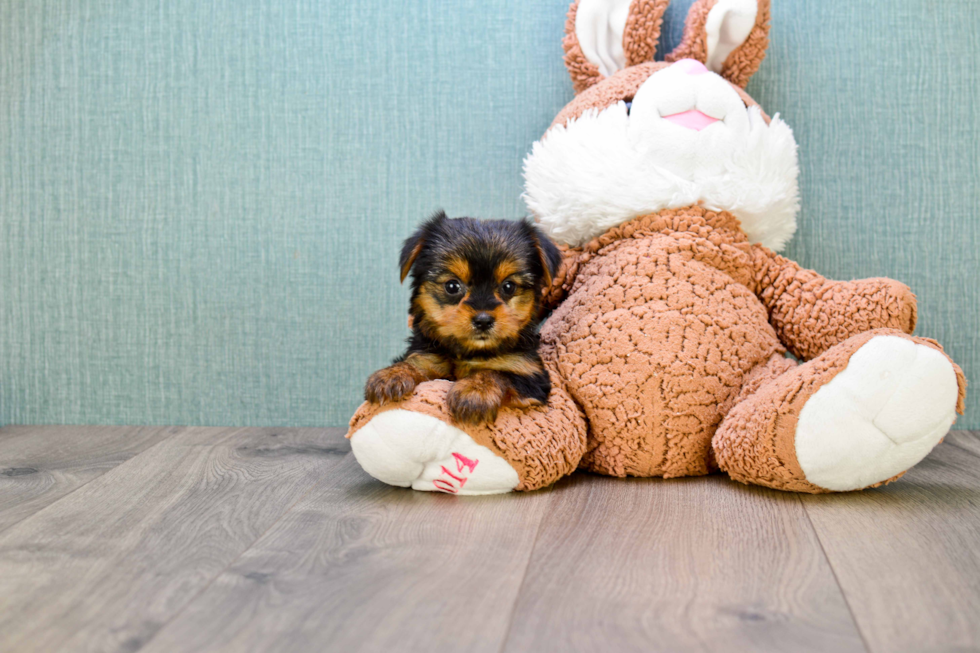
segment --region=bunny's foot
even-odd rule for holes
[[[586,425],[578,408],[553,374],[551,394],[547,405],[523,409],[507,407],[501,409],[493,423],[463,424],[453,422],[448,406],[449,381],[437,380],[420,384],[409,398],[391,405],[363,404],[351,420],[349,436],[354,454],[364,470],[380,481],[397,486],[462,495],[494,494],[517,490],[534,490],[548,485],[576,469],[586,447]]]
[[[966,385],[962,372],[934,341],[909,336],[897,330],[881,329],[854,336],[814,359],[771,380],[729,411],[712,442],[720,467],[737,480],[787,490],[817,493],[861,489],[893,480],[924,458],[948,431],[962,405]]]
[[[957,374],[952,362],[939,350],[906,337],[876,336],[860,347],[850,358],[847,367],[811,397],[800,412],[795,441],[796,456],[808,481],[824,488],[837,491],[854,490],[884,481],[904,472],[923,459],[946,434],[955,420],[958,391]]]
[[[387,484],[425,491],[438,491],[462,495],[498,494],[512,491],[519,483],[518,474],[507,461],[477,443],[463,431],[435,417],[407,410],[393,409],[377,415],[351,435],[352,450],[361,467],[373,477]]]

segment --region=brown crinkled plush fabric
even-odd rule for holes
[[[744,88],[760,66],[765,57],[769,42],[768,35],[771,20],[770,5],[770,0],[758,0],[756,23],[745,42],[731,53],[725,61],[722,67],[721,76],[737,86]]]
[[[704,28],[708,14],[713,6],[717,3],[717,0],[697,0],[689,9],[685,21],[685,25],[681,42],[669,53],[665,57],[665,61],[672,63],[682,59],[693,59],[703,63],[707,61],[707,38]]]
[[[752,76],[758,69],[766,54],[771,15],[769,0],[758,0],[757,7],[756,23],[746,40],[729,55],[722,66],[720,75],[739,87],[744,87]],[[708,14],[718,0],[698,0],[688,11],[681,43],[664,58],[671,63],[688,57],[702,62],[707,62],[707,47],[705,25]]]
[[[739,403],[757,392],[762,386],[797,366],[797,362],[783,355],[773,355],[768,362],[755,368],[751,373],[747,375],[744,383],[739,393],[734,399],[734,403]]]
[[[663,62],[650,62],[626,68],[618,72],[611,77],[603,79],[602,83],[594,85],[580,92],[555,118],[550,126],[563,125],[573,119],[578,117],[588,109],[603,109],[622,100],[632,99],[639,87],[655,72],[670,65]]]
[[[716,428],[751,370],[784,350],[769,324],[766,310],[748,287],[752,282],[752,249],[734,216],[694,207],[640,217],[608,231],[581,249],[592,258],[579,264],[570,292],[542,329],[542,341],[557,354],[557,368],[575,402],[584,409],[590,426],[589,450],[582,462],[583,468],[614,476],[689,476],[711,472],[710,442]]]
[[[756,277],[753,287],[770,314],[770,320],[781,340],[795,356],[805,359],[815,358],[828,349],[854,335],[878,328],[890,328],[911,334],[915,328],[917,312],[915,296],[907,286],[892,279],[876,278],[847,282],[829,280],[810,270],[803,269],[796,263],[757,244],[754,248]]]
[[[898,336],[943,351],[935,340],[913,337],[901,331],[884,328],[857,334],[834,346],[806,364],[795,367],[789,362],[790,370],[764,383],[744,401],[739,401],[725,418],[713,439],[713,447],[719,466],[734,479],[747,484],[761,485],[777,489],[813,493],[824,493],[829,491],[807,482],[796,458],[795,437],[798,416],[807,400],[818,390],[846,368],[851,355],[872,338],[879,335]],[[953,363],[962,397],[965,392],[965,379],[960,368]],[[958,401],[957,410],[962,414],[962,401]],[[900,474],[876,486],[900,478]]]
[[[809,394],[844,368],[852,352],[876,333],[903,333],[914,327],[915,298],[905,286],[884,278],[842,283],[827,280],[762,247],[749,244],[735,216],[695,206],[641,217],[612,229],[577,250],[567,250],[558,287],[566,297],[542,329],[542,339],[573,400],[584,410],[589,424],[588,450],[581,467],[613,476],[690,476],[731,467],[743,479],[759,478],[771,487],[813,492],[819,489],[806,482],[792,452],[795,416]],[[729,411],[761,421],[729,431],[743,434],[737,442],[714,434]],[[813,357],[844,341],[821,358],[800,367],[782,356],[787,343],[803,358]],[[778,434],[763,416],[780,414]],[[771,466],[773,447],[779,447],[779,465]],[[956,367],[962,396],[966,382]],[[712,452],[712,436],[724,452]],[[935,341],[915,340],[939,348]]]
[[[564,61],[572,81],[574,90],[576,94],[580,93],[602,80],[604,76],[600,73],[598,67],[587,59],[582,51],[575,32],[575,22],[578,5],[578,0],[575,0],[570,6],[567,15],[565,27],[565,36],[562,42],[564,53]]]
[[[403,409],[432,416],[463,430],[476,442],[508,461],[517,472],[520,480],[517,490],[529,491],[548,486],[558,479],[575,471],[585,450],[587,427],[580,411],[560,384],[559,380],[552,371],[553,389],[546,409],[502,409],[493,424],[476,426],[454,423],[446,407],[446,396],[451,385],[450,381],[440,380],[423,383],[404,401],[381,406],[363,403],[350,421],[348,437],[381,412],[394,409]]]
[[[664,13],[670,0],[633,0],[630,6],[622,40],[622,44],[627,66],[653,61],[657,47]]]
[[[543,309],[550,310],[556,308],[566,296],[577,274],[579,266],[591,258],[591,254],[584,252],[579,248],[571,248],[566,245],[557,245],[563,256],[561,265],[553,278],[551,286],[543,290],[541,301]]]

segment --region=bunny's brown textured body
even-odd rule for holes
[[[739,399],[745,399],[764,381],[795,367],[795,362],[785,358],[785,339],[796,352],[816,355],[856,334],[881,327],[911,334],[914,327],[915,297],[903,284],[882,278],[850,283],[828,281],[757,245],[751,246],[732,214],[693,207],[643,216],[610,231],[580,249],[570,251],[552,301],[566,295],[542,331],[543,346],[573,400],[585,410],[590,425],[587,449],[580,466],[603,474],[666,477],[701,475],[718,469],[711,441],[723,418]],[[849,323],[828,323],[827,333],[797,328],[795,335],[784,328],[788,323],[770,319],[770,315],[847,312],[849,307],[862,304],[875,307]],[[819,308],[817,294],[827,296]],[[793,467],[792,455],[784,462]]]
[[[542,334],[544,347],[554,349],[556,367],[575,403],[584,407],[591,427],[588,448],[582,467],[613,476],[685,476],[706,474],[715,467],[711,451],[711,438],[751,371],[785,350],[769,323],[766,309],[753,292],[752,250],[733,217],[694,207],[641,217],[609,232],[575,254],[579,259],[570,292],[551,317]]]

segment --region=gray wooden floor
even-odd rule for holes
[[[903,480],[882,489],[844,495],[802,496],[743,486],[720,477],[668,480],[622,480],[579,474],[546,491],[484,498],[460,498],[388,488],[362,473],[339,429],[258,429],[95,427],[9,427],[0,429],[0,652],[345,651],[980,651],[980,435],[956,431]]]

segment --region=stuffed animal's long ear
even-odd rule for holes
[[[627,67],[652,61],[654,60],[660,35],[663,17],[670,0],[632,0],[623,34],[622,41]]]
[[[664,12],[670,0],[575,0],[570,7],[565,27],[566,35],[563,41],[566,65],[577,94],[624,68],[654,60]]]
[[[404,242],[399,260],[400,270],[400,282],[403,282],[410,272],[414,263],[422,251],[426,242],[447,217],[444,211],[440,210],[424,223]]]
[[[529,234],[535,240],[535,247],[542,266],[543,276],[543,287],[547,289],[551,286],[553,279],[557,273],[562,261],[563,257],[561,252],[558,248],[541,230],[536,227],[528,220],[523,220]]]
[[[686,58],[698,60],[705,64],[708,69],[721,75],[737,86],[744,88],[763,60],[768,46],[768,35],[770,24],[770,0],[697,0],[688,11],[682,42],[664,60],[671,62]]]

